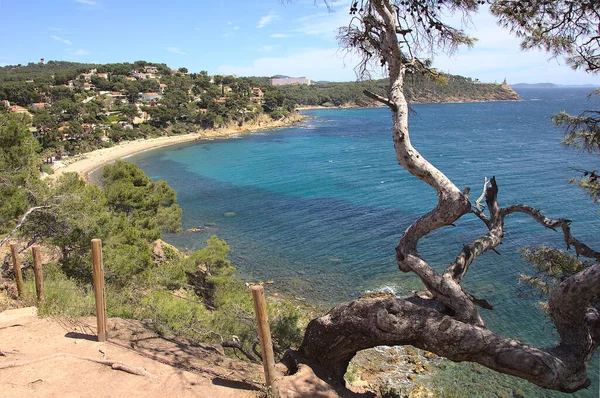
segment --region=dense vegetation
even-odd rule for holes
[[[196,340],[220,342],[232,340],[234,334],[249,351],[257,340],[252,322],[253,310],[251,297],[245,285],[235,277],[235,269],[227,258],[229,249],[226,243],[214,236],[209,239],[205,248],[186,255],[158,240],[163,230],[176,232],[181,229],[181,209],[176,203],[176,193],[164,180],[152,181],[134,164],[120,161],[104,168],[101,186],[88,185],[74,173],[67,173],[54,182],[40,181],[38,167],[40,146],[17,115],[0,114],[0,233],[15,232],[20,252],[28,253],[27,248],[35,243],[43,245],[45,252],[54,254],[50,263],[44,265],[47,296],[39,311],[45,314],[85,315],[94,313],[91,284],[90,239],[102,238],[109,316],[154,320],[153,324],[160,332],[184,335]],[[292,344],[299,343],[298,313],[289,303],[270,304],[271,319],[274,337],[281,352]],[[29,268],[25,274],[32,289],[32,276]],[[28,256],[23,263],[30,264]]]

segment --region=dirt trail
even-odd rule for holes
[[[231,359],[222,355],[221,347],[211,345],[193,346],[183,339],[164,339],[145,328],[138,322],[119,319],[109,319],[109,342],[97,343],[95,336],[95,319],[64,319],[39,318],[22,308],[20,314],[11,310],[0,315],[0,397],[78,397],[83,396],[112,397],[256,397],[261,395],[256,387],[262,382],[259,366]],[[98,361],[119,361],[130,367],[147,371],[153,376],[141,376],[114,369]]]

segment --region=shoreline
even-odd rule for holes
[[[174,136],[164,136],[123,142],[108,148],[99,149],[67,158],[63,161],[56,161],[53,166],[54,173],[45,177],[52,180],[58,179],[63,173],[74,172],[88,182],[90,173],[108,164],[127,157],[150,150],[178,144],[206,140],[232,138],[261,131],[293,126],[308,117],[299,113],[283,120],[272,120],[268,121],[262,120],[239,127],[226,127],[217,129],[203,130],[193,133]]]

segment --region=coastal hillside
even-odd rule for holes
[[[509,100],[520,100],[519,96],[508,84],[484,83],[466,77],[455,75],[443,74],[441,79],[435,80],[419,75],[412,75],[408,77],[405,92],[410,102],[417,103],[463,102]],[[367,107],[381,105],[363,94],[365,89],[381,95],[385,93],[388,83],[387,79],[380,80],[353,82],[320,82],[309,85],[288,85],[279,87],[280,91],[284,94],[286,98],[301,106]]]

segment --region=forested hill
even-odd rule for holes
[[[154,64],[141,61],[129,63],[98,65],[59,61],[50,61],[44,65],[33,63],[23,66],[11,65],[0,68],[0,96],[2,96],[2,85],[5,89],[14,88],[16,82],[34,81],[36,85],[30,85],[29,88],[43,91],[45,85],[51,84],[59,85],[76,78],[82,73],[96,67],[99,72],[108,72],[111,76],[110,80],[116,83],[105,89],[118,90],[123,89],[119,76],[128,75],[131,70],[140,69],[148,65],[156,66],[159,74],[168,75],[172,73],[166,64]],[[507,84],[482,83],[467,77],[444,74],[441,79],[435,81],[420,75],[408,75],[406,93],[410,102],[458,102],[504,100],[519,100],[519,96]],[[387,79],[370,81],[356,82],[317,82],[309,86],[303,85],[279,86],[277,91],[283,93],[287,99],[301,106],[371,106],[379,105],[364,95],[364,89],[383,95],[387,86]],[[263,88],[269,87],[269,77],[250,77],[245,79],[250,85]]]
[[[510,86],[503,84],[480,83],[470,78],[453,75],[444,75],[441,81],[434,81],[422,76],[408,76],[406,92],[409,102],[418,103],[489,101],[496,100],[520,100],[519,96]],[[387,78],[373,81],[334,83],[316,83],[310,86],[301,85],[279,86],[286,97],[300,105],[311,106],[340,106],[344,107],[381,105],[364,95],[362,91],[367,90],[383,95],[388,84]]]

